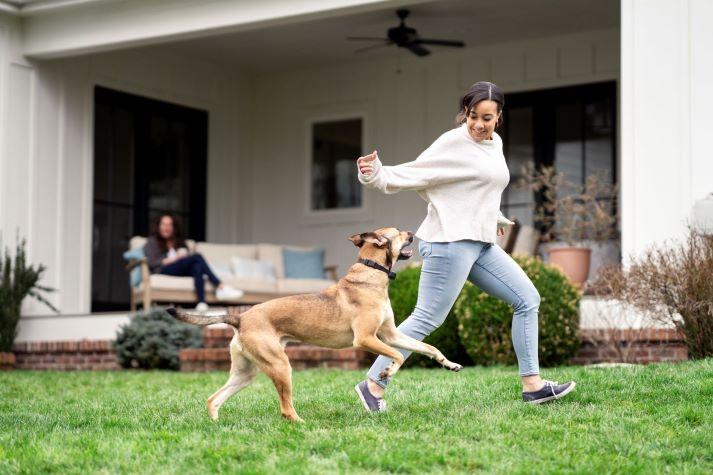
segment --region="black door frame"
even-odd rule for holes
[[[96,85],[94,91],[94,107],[99,103],[111,105],[119,104],[133,112],[135,121],[134,134],[134,205],[92,198],[92,204],[98,203],[113,206],[133,209],[132,231],[131,235],[146,235],[150,232],[149,213],[149,197],[147,169],[151,158],[148,154],[149,150],[149,129],[148,122],[152,115],[159,114],[177,118],[191,125],[191,153],[192,159],[190,163],[190,200],[188,213],[191,219],[190,235],[185,237],[200,241],[205,240],[206,221],[208,130],[208,112],[206,111],[111,89]],[[91,311],[122,310],[129,308],[129,295],[127,290],[126,302],[118,304],[109,302],[91,302]],[[95,151],[97,141],[97,129],[95,118],[94,129]],[[131,236],[126,236],[126,247]],[[96,151],[93,159],[97,160]],[[116,264],[123,266],[123,261]]]
[[[618,183],[618,120],[618,113],[617,84],[616,80],[601,82],[522,92],[513,93],[506,95],[506,103],[503,113],[505,122],[504,127],[508,126],[509,108],[532,107],[533,113],[533,158],[535,166],[552,165],[555,157],[556,129],[555,111],[558,104],[574,100],[580,101],[584,98],[591,97],[606,97],[611,98],[612,112],[612,161],[611,165],[612,183]],[[582,145],[582,178],[586,177],[586,127],[584,102],[581,109]],[[508,157],[508,141],[506,136],[503,145],[505,157]],[[535,204],[540,205],[542,200],[542,196],[534,196]],[[542,223],[534,223],[542,231]],[[614,200],[615,212],[618,205],[618,200]]]

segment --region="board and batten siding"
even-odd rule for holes
[[[14,248],[16,232],[27,239],[28,256],[32,262],[44,264],[48,268],[41,283],[59,290],[46,296],[64,314],[80,314],[89,312],[91,297],[92,221],[93,199],[93,110],[95,85],[205,110],[209,112],[208,174],[206,235],[209,240],[217,242],[237,242],[249,239],[247,226],[239,225],[236,208],[247,202],[237,185],[238,156],[247,156],[249,122],[249,97],[244,94],[244,77],[198,59],[153,54],[150,50],[121,51],[98,55],[51,61],[26,61],[20,54],[19,29],[13,18],[0,17],[0,115],[0,223],[3,242]],[[22,315],[46,315],[52,311],[29,297],[23,304]]]
[[[251,188],[251,239],[255,242],[288,242],[298,245],[318,245],[326,248],[328,264],[338,264],[342,275],[356,258],[356,251],[346,236],[384,226],[392,226],[415,231],[426,214],[426,204],[414,191],[386,195],[364,188],[365,210],[361,213],[339,212],[309,213],[309,124],[311,120],[332,117],[365,116],[365,154],[377,149],[383,164],[396,164],[413,160],[442,133],[452,127],[460,96],[473,82],[487,80],[499,84],[506,93],[604,81],[617,80],[619,73],[619,32],[615,29],[593,31],[479,47],[470,47],[456,51],[434,48],[432,56],[420,59],[404,52],[399,60],[368,61],[361,55],[357,61],[324,68],[260,75],[253,82],[254,112],[250,169],[242,186]]]

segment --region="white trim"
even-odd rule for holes
[[[344,103],[314,108],[308,108],[304,114],[303,124],[304,136],[304,174],[301,178],[302,182],[302,205],[303,223],[308,225],[323,224],[338,224],[368,221],[372,219],[368,195],[362,187],[361,206],[354,208],[350,208],[319,210],[313,210],[311,201],[312,187],[312,126],[316,123],[352,119],[362,119],[362,134],[361,153],[364,153],[372,142],[370,128],[373,122],[373,104],[369,101],[357,103]],[[356,176],[356,157],[354,157],[354,172]]]

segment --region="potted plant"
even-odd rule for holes
[[[36,265],[27,265],[25,248],[26,244],[24,239],[16,246],[15,255],[11,256],[8,248],[4,247],[4,254],[0,260],[0,366],[11,368],[14,364],[14,354],[11,353],[19,322],[22,302],[29,295],[46,305],[54,311],[59,312],[56,308],[42,296],[41,292],[50,292],[55,290],[38,284],[46,268],[42,264]]]
[[[566,179],[563,172],[557,172],[553,166],[544,166],[536,169],[530,162],[524,169],[521,185],[532,190],[538,198],[534,215],[541,228],[542,234],[541,240],[545,245],[548,261],[560,267],[574,284],[580,287],[586,282],[592,266],[592,250],[596,251],[598,258],[596,262],[598,268],[605,261],[618,261],[618,245],[611,243],[617,236],[616,224],[617,220],[616,205],[617,188],[603,173],[594,173],[587,176],[583,184],[575,184]]]

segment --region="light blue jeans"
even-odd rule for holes
[[[539,375],[538,350],[538,312],[540,301],[539,293],[520,266],[504,251],[498,245],[478,241],[463,240],[452,242],[418,242],[423,261],[417,303],[413,312],[398,328],[408,336],[421,340],[441,326],[467,279],[485,292],[506,302],[515,309],[512,324],[512,338],[521,376]],[[385,389],[389,381],[379,379],[379,374],[392,362],[390,358],[379,356],[366,375]],[[404,350],[399,350],[407,359],[411,352]]]

